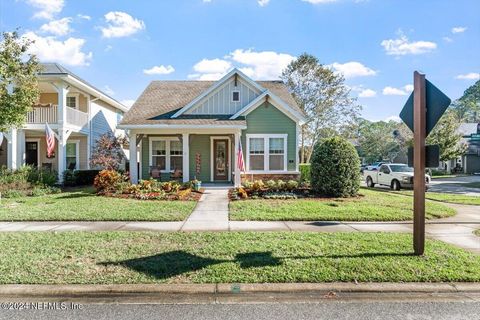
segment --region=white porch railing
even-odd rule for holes
[[[82,127],[86,126],[88,123],[88,114],[84,112],[68,107],[66,107],[66,112],[67,110],[66,117],[67,123],[77,126]]]
[[[28,124],[43,124],[45,123],[54,124],[58,123],[58,105],[53,105],[48,107],[34,107],[32,111],[28,112],[26,122]],[[83,112],[69,107],[65,107],[67,124],[74,125],[80,127],[85,127],[88,123],[88,113]]]
[[[45,107],[34,107],[33,110],[28,112],[27,114],[27,118],[26,122],[29,124],[43,124],[47,122],[50,123],[57,123],[57,117],[58,109],[57,105],[51,105],[53,106]]]

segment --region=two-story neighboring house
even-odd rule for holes
[[[58,64],[54,63],[45,63],[38,77],[40,93],[39,101],[27,115],[26,122],[22,128],[12,129],[4,134],[5,138],[0,148],[0,166],[6,166],[11,169],[16,169],[23,165],[31,165],[50,169],[58,172],[60,182],[65,169],[89,169],[90,156],[96,140],[103,134],[110,132],[116,135],[120,134],[116,128],[124,113],[129,109],[125,106]],[[53,155],[47,157],[46,128],[46,122],[57,135],[55,150]]]
[[[204,182],[231,183],[238,186],[242,180],[261,179],[297,179],[299,175],[298,163],[299,131],[305,120],[305,116],[282,81],[254,81],[236,68],[217,81],[153,81],[144,91],[121,122],[119,128],[129,130],[130,144],[130,175],[132,182],[152,177],[167,180],[181,175],[184,182],[195,178]],[[240,151],[243,155],[243,166],[240,165],[242,159]]]

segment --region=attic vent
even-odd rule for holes
[[[240,101],[240,98],[239,91],[233,91],[232,94],[232,102],[236,102]]]

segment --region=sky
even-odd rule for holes
[[[316,56],[320,62],[343,74],[358,103],[363,106],[362,116],[370,120],[398,119],[398,115],[412,89],[413,71],[418,70],[452,99],[458,99],[465,89],[480,78],[480,0],[220,0],[104,0],[100,1],[58,0],[0,0],[0,28],[2,32],[18,29],[21,35],[35,41],[30,50],[38,56],[42,62],[57,62],[127,105],[131,105],[152,80],[216,80],[235,66],[255,80],[277,80],[282,70],[296,57],[305,52]]]

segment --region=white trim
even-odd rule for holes
[[[142,138],[138,146],[136,145],[135,151],[136,155],[136,159],[138,164],[137,168],[137,178],[143,179],[143,164],[142,166],[143,160],[143,139],[145,138]]]
[[[166,154],[165,155],[165,170],[161,170],[162,173],[170,173],[174,171],[170,169],[172,168],[169,166],[171,165],[170,144],[171,141],[182,141],[177,137],[149,137],[149,164],[150,168],[153,164],[152,159],[152,142],[155,141],[165,141]],[[183,165],[183,151],[182,153],[182,167]],[[182,149],[183,147],[183,141],[182,143]]]
[[[228,178],[226,181],[230,182],[232,180],[231,167],[232,158],[231,155],[232,154],[231,149],[232,149],[231,144],[231,140],[229,136],[210,136],[210,157],[211,161],[210,162],[211,168],[210,177],[210,181],[215,181],[214,178],[214,140],[228,140],[228,171]]]
[[[299,157],[299,153],[300,147],[299,142],[300,126],[298,122],[296,124],[296,138],[295,136],[296,142],[295,141],[296,147],[296,153],[295,157],[296,165],[296,171],[299,171],[299,161],[300,161]]]
[[[230,118],[232,121],[240,116],[245,116],[247,115],[265,102],[268,95],[268,102],[274,106],[294,121],[301,124],[306,121],[305,117],[295,110],[286,104],[279,98],[277,97],[269,91],[265,91],[259,96],[240,110],[232,116]]]
[[[250,173],[281,173],[288,172],[288,151],[287,147],[288,143],[288,134],[246,134],[246,149],[247,147],[246,156],[246,170]],[[284,170],[270,170],[269,167],[269,155],[270,157],[269,148],[269,138],[284,138]],[[264,170],[250,170],[250,138],[264,138]]]
[[[158,124],[147,124],[135,125],[131,125],[125,124],[127,125],[120,125],[116,127],[119,129],[144,129],[148,128],[155,129],[247,129],[247,125],[180,125]]]
[[[27,151],[26,147],[26,143],[29,142],[36,142],[37,144],[37,167],[41,168],[41,161],[40,144],[41,138],[25,138],[24,143],[23,149],[24,151],[24,156],[23,154],[24,161],[22,161],[23,159],[19,159],[20,161],[20,165],[25,164],[26,164],[26,151]]]
[[[234,68],[232,70],[219,80],[207,90],[200,95],[178,111],[171,118],[176,118],[191,108],[204,98],[209,95],[214,91],[221,86],[227,81],[234,75],[236,74],[239,76],[249,84],[261,92],[266,90],[258,84],[243,73],[239,69]]]
[[[80,168],[80,150],[79,148],[80,140],[74,139],[71,140],[67,139],[65,146],[65,161],[67,157],[67,152],[66,145],[74,143],[76,146],[76,154],[75,156],[76,160],[75,169],[73,170],[79,170]],[[68,167],[66,167],[65,170],[68,170]]]

